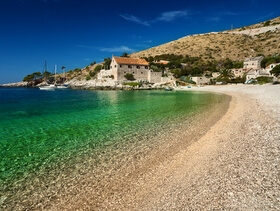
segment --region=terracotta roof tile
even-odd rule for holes
[[[119,64],[124,64],[139,65],[149,65],[149,63],[144,59],[129,58],[127,57],[114,57],[115,61]]]

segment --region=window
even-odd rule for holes
[[[134,72],[133,73],[134,75]]]
[[[143,74],[143,72],[140,73]]]
[[[123,72],[126,73],[126,71]]]
[[[115,69],[117,67],[115,64]]]
[[[145,66],[145,69],[148,69],[148,66]]]
[[[137,66],[137,69],[140,69],[140,66]]]
[[[120,65],[120,69],[122,66],[123,65]]]
[[[132,68],[132,66],[130,65],[128,65],[128,68]]]

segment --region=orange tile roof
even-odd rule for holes
[[[159,61],[155,63],[167,64],[170,62],[167,61]]]
[[[124,64],[139,65],[149,65],[149,63],[144,59],[129,58],[127,57],[114,57],[115,61],[119,64]]]
[[[265,69],[269,69],[271,65],[275,65],[276,66],[280,64],[280,63],[272,63],[268,65]]]

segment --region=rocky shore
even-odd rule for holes
[[[28,82],[18,82],[14,83],[4,84],[0,85],[0,87],[29,87],[29,86]]]
[[[128,85],[124,85],[125,83],[129,83],[129,81],[125,82],[117,82],[109,79],[107,80],[80,80],[74,79],[66,82],[72,90],[73,89],[82,89],[103,90],[147,90],[162,89],[168,86],[170,83],[167,82],[161,83],[150,84],[142,83],[140,87],[139,85],[134,86]],[[0,85],[2,87],[38,87],[42,86],[47,84],[44,82],[34,86],[28,82],[19,82],[17,83],[13,83]]]

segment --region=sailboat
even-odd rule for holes
[[[56,71],[57,67],[55,64],[55,84],[53,84],[42,86],[39,87],[40,90],[53,90],[57,89],[56,82]],[[45,62],[45,71],[46,69],[46,60]]]

